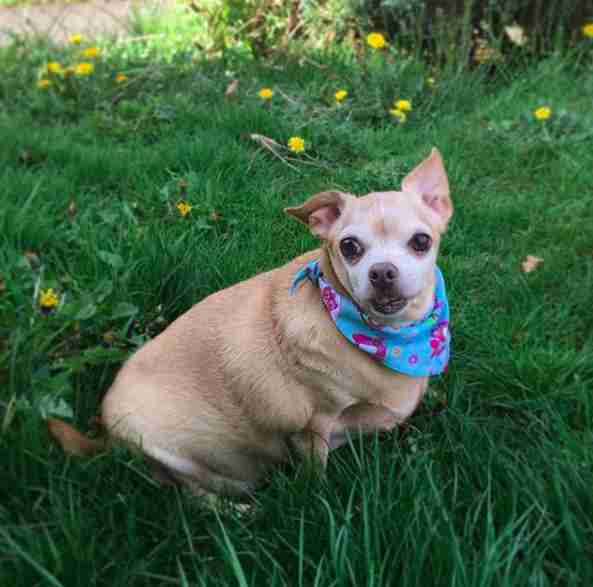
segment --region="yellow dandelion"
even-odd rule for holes
[[[87,62],[83,62],[75,65],[74,68],[74,73],[79,76],[86,76],[92,74],[94,70],[94,64]]]
[[[46,79],[41,79],[37,81],[37,87],[41,89],[46,89],[53,84],[52,83],[50,80]]]
[[[274,91],[270,88],[266,87],[261,89],[258,93],[259,97],[265,100],[269,100],[273,97]]]
[[[184,201],[181,201],[177,203],[176,207],[182,217],[184,217],[188,215],[192,209],[192,207],[188,202]]]
[[[407,116],[405,112],[399,109],[395,108],[390,110],[390,114],[400,123],[402,123],[406,122],[407,118]]]
[[[95,58],[99,56],[101,52],[100,48],[94,47],[90,47],[83,49],[80,53],[80,55],[86,58]]]
[[[593,38],[593,22],[591,22],[586,24],[582,27],[582,31],[583,35],[589,38]]]
[[[500,51],[493,47],[491,47],[486,39],[480,39],[480,38],[475,41],[474,55],[473,58],[476,63],[481,64],[485,64],[496,61],[499,61],[501,57]]]
[[[368,45],[374,49],[381,49],[385,47],[386,43],[385,37],[380,33],[373,32],[369,34],[366,39]]]
[[[40,307],[44,310],[51,310],[55,308],[59,303],[59,298],[57,294],[52,287],[48,289],[40,291],[38,301]]]
[[[347,98],[348,94],[349,93],[345,90],[337,90],[335,94],[335,99],[337,103],[341,103],[343,100]]]
[[[78,45],[82,43],[83,38],[81,34],[77,33],[78,34],[73,34],[69,36],[69,41],[71,44]]]
[[[288,141],[288,146],[289,150],[295,153],[302,153],[305,149],[305,143],[303,138],[297,136],[293,136]]]
[[[124,82],[128,80],[128,78],[125,74],[121,73],[118,73],[115,78],[115,82],[120,83]]]
[[[48,62],[46,66],[46,69],[48,73],[57,74],[63,73],[62,65],[58,62],[52,61],[53,62]]]
[[[552,109],[546,106],[542,106],[534,110],[533,114],[537,120],[545,120],[549,119],[552,113]]]
[[[410,112],[412,109],[412,105],[410,101],[408,100],[401,99],[394,102],[394,109],[399,110],[405,112]]]

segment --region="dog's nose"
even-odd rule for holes
[[[398,275],[398,269],[391,263],[386,262],[384,263],[376,263],[371,266],[369,272],[369,278],[371,283],[374,288],[382,290],[390,289],[395,285]]]

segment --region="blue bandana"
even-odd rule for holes
[[[296,273],[289,291],[291,296],[300,283],[308,279],[320,289],[321,298],[331,318],[342,335],[362,351],[366,352],[392,370],[413,377],[424,377],[439,374],[446,371],[449,357],[450,336],[449,329],[449,309],[442,272],[435,267],[436,282],[433,308],[422,319],[405,323],[396,328],[373,324],[349,298],[340,294],[325,280],[318,261],[311,261]]]

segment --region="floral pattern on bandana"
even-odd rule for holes
[[[332,287],[326,286],[321,288],[321,294],[322,300],[326,308],[334,321],[336,320],[340,310],[340,298]]]
[[[439,268],[435,268],[435,294],[433,307],[422,319],[404,324],[396,328],[372,324],[369,320],[349,298],[340,294],[325,280],[318,261],[312,261],[299,270],[293,280],[289,293],[293,295],[297,288],[303,281],[308,280],[319,288],[322,301],[337,329],[353,344],[362,351],[367,353],[390,369],[414,377],[422,377],[439,374],[446,371],[450,352],[449,309],[443,276]]]

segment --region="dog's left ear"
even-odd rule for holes
[[[439,215],[445,228],[453,212],[453,208],[449,193],[449,185],[447,176],[440,153],[436,148],[433,148],[430,155],[409,173],[404,179],[402,183],[402,191],[416,192],[421,195],[424,202],[435,212]]]
[[[318,237],[323,239],[327,238],[335,222],[340,216],[348,198],[352,198],[352,195],[337,191],[328,191],[319,193],[311,197],[301,206],[285,208],[284,212],[296,218],[308,226],[313,234]]]

